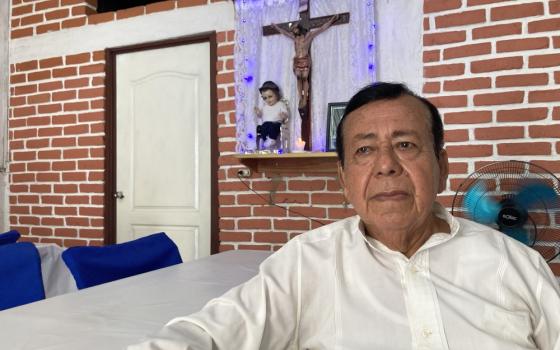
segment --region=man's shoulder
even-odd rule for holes
[[[478,254],[482,256],[485,252],[489,254],[495,254],[517,260],[524,260],[535,266],[539,265],[541,258],[540,253],[523,243],[494,228],[463,218],[456,218],[461,228],[457,238],[460,238],[460,243],[465,247],[469,246],[477,250]],[[471,242],[469,244],[465,244],[464,240]]]

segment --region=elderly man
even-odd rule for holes
[[[435,201],[436,195],[445,188],[448,171],[448,158],[443,146],[443,128],[439,112],[429,101],[415,95],[401,84],[375,83],[358,92],[350,101],[337,131],[337,150],[339,158],[339,175],[345,195],[359,215],[320,228],[294,238],[262,264],[258,275],[246,283],[211,301],[198,313],[173,320],[157,335],[132,349],[486,349],[535,349],[560,350],[560,292],[556,280],[545,262],[538,253],[501,233],[467,220],[453,217]]]

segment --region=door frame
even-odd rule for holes
[[[211,195],[210,254],[219,253],[218,197],[218,154],[217,125],[217,95],[216,76],[217,54],[216,31],[208,32],[157,41],[105,49],[106,69],[106,82],[105,105],[106,109],[105,132],[105,153],[104,216],[104,245],[116,243],[116,229],[117,225],[116,206],[116,201],[113,195],[117,191],[116,184],[116,154],[117,149],[116,142],[116,104],[117,100],[116,91],[116,63],[117,55],[127,53],[184,45],[208,42],[210,47],[210,122],[211,180],[210,197]]]

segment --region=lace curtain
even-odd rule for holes
[[[297,84],[292,69],[292,60],[294,56],[294,45],[291,39],[279,34],[265,37],[262,36],[262,27],[274,23],[280,23],[299,20],[299,1],[289,0],[237,0],[235,4],[236,8],[235,78],[236,97],[237,152],[242,153],[256,149],[255,139],[256,119],[253,109],[261,104],[258,88],[264,81],[271,80],[279,85],[290,110],[290,146],[301,136],[301,119],[297,110]],[[358,89],[375,80],[375,33],[373,0],[355,0],[321,1],[310,1],[310,14],[311,18],[332,15],[336,13],[350,12],[350,23],[333,26],[315,38],[311,48],[312,66],[311,83],[312,151],[325,151],[326,140],[328,102],[346,102]]]

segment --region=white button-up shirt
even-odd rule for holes
[[[525,349],[560,350],[560,293],[557,281],[546,263],[538,253],[501,233],[470,221],[452,217],[440,205],[435,206],[436,214],[448,222],[452,233],[436,233],[410,258],[365,235],[358,216],[349,218],[296,237],[262,264],[258,275],[246,283],[211,301],[199,313],[174,319],[156,335],[131,349],[386,349],[516,350]]]

